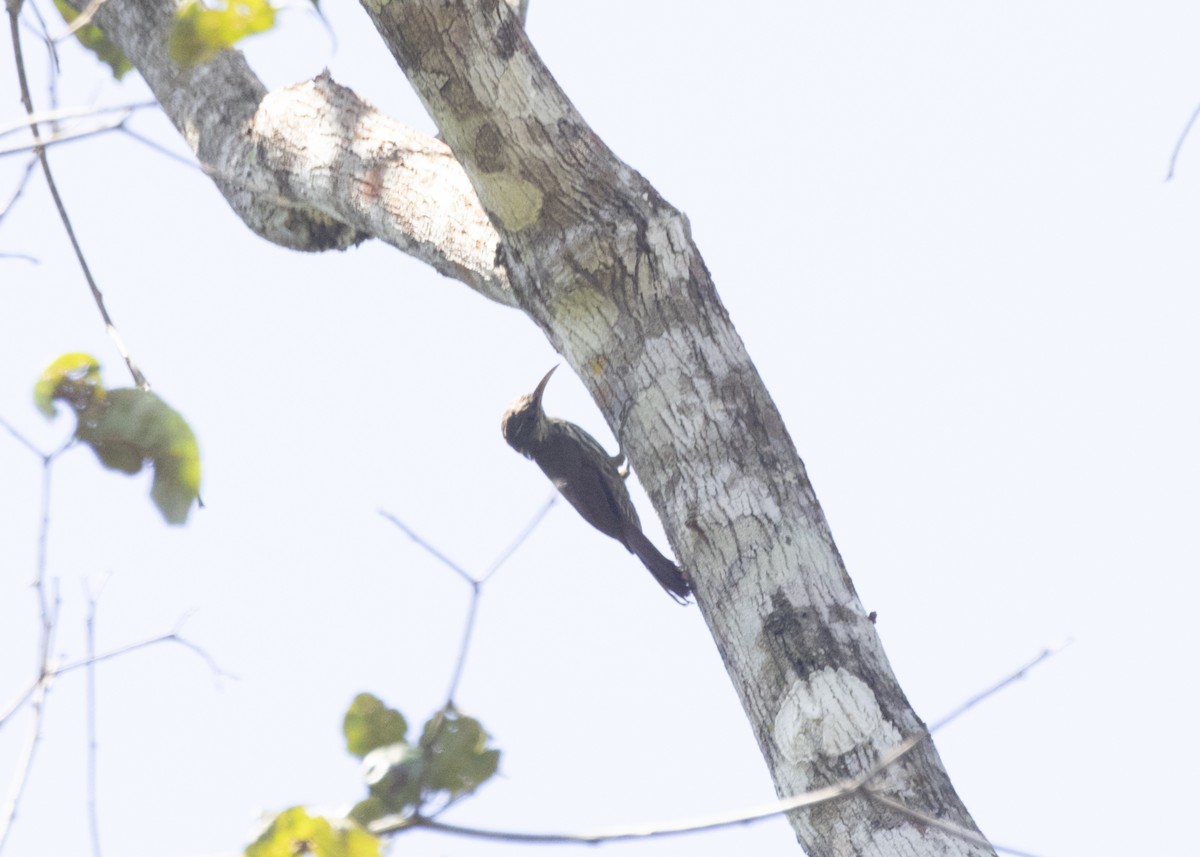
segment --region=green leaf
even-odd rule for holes
[[[94,398],[91,404],[80,413],[76,436],[90,446],[106,467],[130,474],[138,472],[146,461],[153,463],[154,473],[151,496],[166,521],[173,524],[183,524],[199,494],[200,474],[199,452],[194,434],[183,417],[152,392],[131,388],[122,388]]]
[[[245,852],[245,857],[299,857],[306,854],[315,857],[381,857],[380,840],[361,828],[347,825],[336,827],[323,817],[309,815],[303,807],[293,807],[276,816],[266,830]]]
[[[79,28],[74,35],[84,47],[93,53],[103,62],[110,66],[115,77],[118,81],[133,68],[132,64],[118,47],[107,38],[97,25],[89,24]],[[80,13],[62,0],[54,0],[55,6],[68,24],[74,21]]]
[[[97,392],[102,394],[104,390],[100,380],[99,365],[95,358],[84,352],[66,353],[56,359],[43,373],[35,385],[34,398],[38,410],[49,419],[57,415],[55,400],[62,399],[71,403],[77,410],[81,410],[89,404]]]
[[[369,797],[359,803],[350,813],[351,818],[364,825],[385,815],[404,815],[419,809],[434,793],[444,792],[453,797],[472,791],[497,772],[500,752],[487,746],[489,737],[478,721],[451,709],[442,710],[426,724],[419,744],[415,747],[405,741],[407,725],[402,715],[371,694],[363,693],[356,697],[345,716],[343,729],[349,752],[363,759],[362,773],[369,790]]]
[[[148,460],[155,470],[151,496],[168,523],[183,524],[199,495],[200,475],[199,450],[191,428],[180,414],[151,392],[131,387],[106,391],[101,382],[99,363],[89,355],[77,352],[62,355],[45,370],[35,385],[34,400],[39,410],[50,419],[56,414],[55,402],[61,400],[69,403],[77,414],[76,438],[91,447],[105,467],[129,474],[138,473]]]
[[[346,816],[352,821],[365,828],[375,821],[394,813],[380,797],[370,796],[355,805]]]
[[[421,804],[427,763],[421,750],[405,743],[397,743],[374,749],[366,755],[362,763],[363,777],[369,788],[370,796],[377,799],[385,814],[403,814]]]
[[[182,68],[190,68],[209,61],[244,37],[269,30],[274,24],[275,11],[268,0],[223,0],[210,9],[197,0],[186,0],[176,12],[168,41],[168,50],[172,59]]]
[[[381,700],[369,693],[360,693],[353,701],[344,718],[343,729],[349,752],[362,759],[374,749],[384,746],[404,742],[408,724],[401,713],[386,706]]]
[[[443,790],[455,795],[472,791],[496,773],[500,755],[499,751],[486,747],[489,737],[477,720],[452,710],[436,714],[425,726],[420,745],[428,752],[429,764],[423,778],[423,785],[428,789]]]
[[[169,523],[181,524],[186,521],[191,506],[198,496],[200,476],[199,454],[194,435],[183,417],[152,392],[128,388],[110,391],[107,395],[95,399],[90,407],[81,413],[76,433],[80,440],[90,445],[105,466],[128,473],[136,473],[146,460],[153,463],[155,474],[151,494],[160,511]]]

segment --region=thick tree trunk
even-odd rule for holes
[[[449,147],[400,127],[325,78],[269,95],[235,52],[189,73],[173,68],[163,49],[170,0],[107,0],[96,21],[133,61],[237,213],[258,233],[285,246],[322,250],[377,236],[496,300],[522,307],[591,389],[661,516],[676,555],[692,577],[696,596],[782,796],[793,795],[859,775],[904,739],[925,732],[893,676],[872,623],[858,601],[796,450],[720,300],[683,218],[591,132],[539,60],[511,9],[503,2],[369,1],[364,5],[433,117]],[[811,855],[984,855],[992,850],[859,794],[791,814],[798,838]],[[876,789],[911,810],[975,831],[928,740],[878,777]]]
[[[677,555],[692,576],[699,602],[782,795],[794,794],[858,775],[904,738],[924,731],[890,670],[872,623],[858,601],[796,450],[721,302],[691,237],[687,221],[592,133],[542,64],[517,21],[503,4],[408,0],[402,3],[366,3],[372,18],[473,183],[498,232],[515,299],[577,371],[606,415],[659,512]],[[991,849],[917,822],[862,795],[793,814],[794,827],[811,855],[987,854]],[[888,796],[920,812],[975,830],[928,741],[881,777]]]

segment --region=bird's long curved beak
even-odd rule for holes
[[[560,364],[557,364],[550,369],[538,384],[532,394],[532,399],[540,405],[541,401],[546,385]]]

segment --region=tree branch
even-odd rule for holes
[[[444,708],[452,708],[469,652],[483,586],[530,536],[557,501],[558,495],[556,491],[535,514],[514,540],[492,563],[478,579],[421,537],[396,516],[384,510],[380,510],[380,514],[453,572],[471,588],[471,598],[460,643],[459,652],[453,672]]]
[[[96,11],[96,22],[135,65],[208,174],[236,212],[255,233],[281,246],[308,251],[342,249],[372,237],[382,240],[503,304],[513,304],[504,267],[497,262],[498,239],[461,168],[445,145],[386,116],[326,76],[269,94],[238,51],[226,51],[209,63],[184,71],[175,66],[166,51],[168,29],[177,4],[169,0],[110,0]]]
[[[9,9],[10,30],[21,100],[26,110],[29,128],[34,141],[34,152],[39,161],[53,200],[64,228],[108,333],[124,360],[136,386],[148,390],[149,384],[135,363],[120,333],[108,312],[101,292],[92,274],[67,212],[51,170],[45,148],[40,142],[38,124],[28,83],[21,45],[19,22],[19,4],[10,1]]]

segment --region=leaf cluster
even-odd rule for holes
[[[356,697],[344,720],[344,731],[349,751],[363,760],[363,775],[369,791],[369,796],[354,807],[349,816],[364,826],[385,816],[418,814],[436,798],[455,799],[473,791],[497,772],[500,751],[488,748],[489,736],[477,720],[448,707],[435,714],[425,725],[419,740],[414,744],[406,740],[407,725],[402,715],[372,695],[365,693]]]
[[[208,62],[246,36],[264,32],[272,28],[275,22],[275,10],[268,0],[228,0],[209,6],[195,0],[185,0],[176,13],[168,43],[168,50],[171,57],[180,67],[188,68]]]
[[[332,822],[322,816],[312,816],[302,807],[293,807],[277,815],[257,841],[246,849],[244,857],[297,857],[302,854],[317,857],[380,857],[380,839],[353,824]]]
[[[407,741],[408,725],[403,715],[370,693],[358,694],[343,719],[343,731],[349,752],[362,760],[362,772],[369,796],[355,805],[345,818],[332,819],[311,815],[302,807],[293,807],[277,815],[263,833],[245,852],[246,857],[293,857],[302,853],[321,857],[378,857],[381,841],[366,830],[373,821],[392,816],[420,819],[435,800],[447,803],[472,792],[497,772],[500,751],[488,747],[489,736],[478,721],[447,706],[428,720],[417,743]]]
[[[245,37],[267,31],[274,27],[276,11],[270,0],[217,0],[211,4],[193,0],[185,0],[175,13],[168,41],[168,51],[173,61],[182,68],[191,68],[210,61]],[[120,49],[94,24],[90,23],[76,30],[75,34],[81,45],[110,67],[115,78],[119,80],[134,67]],[[64,0],[53,0],[56,7],[67,23],[73,22],[80,13]]]

